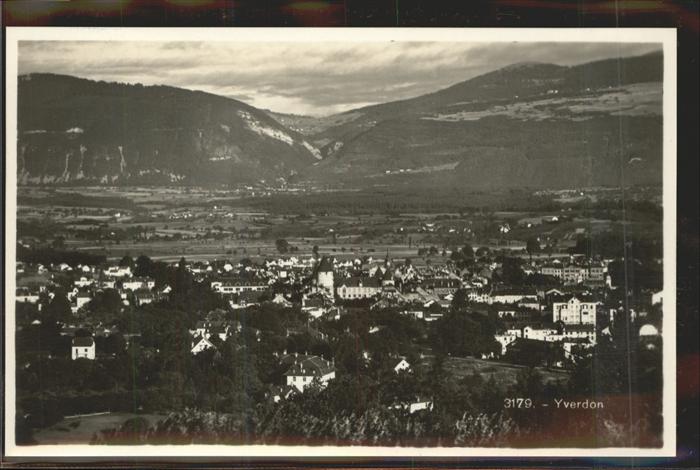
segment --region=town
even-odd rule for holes
[[[17,328],[18,406],[24,411],[26,435],[59,422],[64,416],[111,411],[163,414],[185,405],[201,409],[270,413],[267,407],[282,407],[306,396],[339,392],[334,383],[355,389],[361,377],[368,382],[344,403],[334,399],[341,412],[357,411],[359,395],[388,412],[423,420],[437,408],[446,408],[444,384],[434,383],[435,374],[449,374],[473,391],[475,379],[486,389],[531,393],[534,380],[538,394],[571,392],[571,384],[595,355],[596,347],[628,347],[631,335],[641,354],[660,355],[662,289],[629,290],[619,259],[573,253],[567,256],[515,256],[512,250],[475,249],[469,243],[438,253],[433,261],[416,263],[407,257],[394,257],[390,251],[360,255],[313,247],[311,255],[297,255],[286,240],[277,240],[278,256],[250,258],[166,262],[126,255],[117,262],[82,253],[58,263],[59,251],[53,262],[39,262],[30,255],[17,262],[16,323]],[[70,377],[92,392],[89,400],[73,399],[57,403],[62,389],[80,395]],[[55,381],[56,390],[36,389],[40,381]],[[531,241],[527,251],[540,254],[542,247]],[[127,396],[136,385],[140,391],[138,398]],[[285,430],[291,423],[267,423]],[[490,403],[492,413],[501,405]],[[139,366],[129,372],[129,362]],[[373,387],[377,396],[368,396]]]

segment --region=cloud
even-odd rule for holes
[[[533,61],[568,65],[612,57],[636,55],[660,49],[659,44],[543,43],[391,42],[353,43],[207,42],[59,41],[22,41],[19,45],[19,73],[46,72],[66,74],[99,80],[150,84],[162,84],[205,91],[239,99],[257,107],[298,114],[324,115],[376,103],[407,98],[434,91],[516,62]]]

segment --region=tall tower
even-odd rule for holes
[[[315,278],[316,286],[320,289],[326,290],[328,292],[332,295],[334,294],[334,268],[332,260],[324,256],[321,260],[316,270],[316,274]]]

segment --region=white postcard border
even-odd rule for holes
[[[6,72],[5,225],[5,452],[8,457],[46,458],[75,457],[158,457],[164,459],[182,457],[296,457],[301,458],[324,457],[412,457],[417,458],[458,457],[672,457],[676,455],[676,131],[676,30],[672,28],[408,28],[177,28],[7,27],[6,32]],[[20,40],[85,41],[161,41],[328,42],[421,41],[522,42],[551,42],[662,43],[664,56],[663,111],[663,247],[664,252],[663,327],[663,448],[542,448],[534,449],[512,448],[452,448],[293,446],[238,446],[208,445],[120,446],[60,445],[15,446],[15,368],[14,353],[15,341],[14,294],[15,290],[17,165],[17,67],[18,44]]]

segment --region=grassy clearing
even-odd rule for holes
[[[109,414],[71,418],[65,419],[48,428],[37,431],[34,435],[35,442],[41,445],[84,444],[89,444],[94,434],[102,430],[116,427],[120,425],[130,418],[141,417],[147,419],[152,425],[164,417],[160,415],[146,414],[140,415],[129,413],[109,413]]]
[[[516,383],[518,373],[527,367],[518,365],[488,360],[484,360],[473,358],[451,357],[446,362],[445,367],[457,380],[476,372],[482,375],[485,380],[489,380],[493,376],[495,380],[499,385],[507,387]],[[538,372],[543,375],[543,382],[556,382],[568,380],[569,373],[566,371],[559,371],[542,368],[537,368]]]

